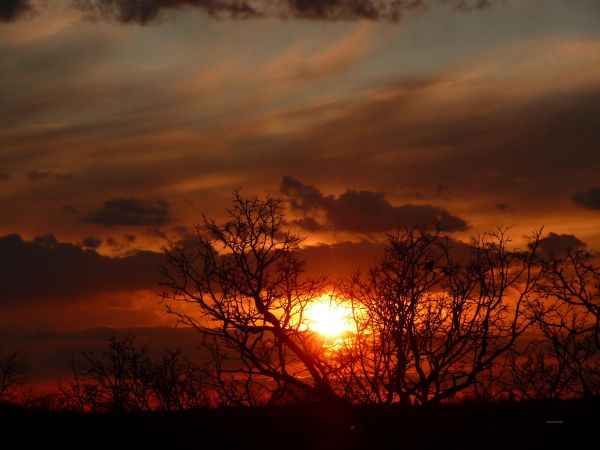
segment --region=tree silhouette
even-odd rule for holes
[[[25,383],[25,376],[27,372],[27,365],[22,354],[16,352],[4,353],[0,347],[0,401],[6,400],[11,398],[17,388]]]
[[[66,400],[76,409],[82,411],[111,411],[150,410],[150,401],[148,393],[150,386],[149,376],[151,367],[147,346],[135,346],[135,339],[131,334],[121,338],[113,336],[109,339],[108,348],[98,352],[90,351],[81,351],[80,358],[72,357],[71,364],[74,378],[70,384],[61,388]]]
[[[313,332],[304,325],[303,316],[306,305],[325,291],[325,279],[309,279],[304,272],[304,263],[297,258],[302,239],[286,227],[283,203],[277,199],[244,198],[236,191],[232,207],[227,210],[228,220],[223,224],[204,218],[193,239],[167,250],[168,264],[163,269],[167,291],[164,295],[170,311],[183,322],[194,327],[206,336],[212,337],[216,379],[223,384],[225,375],[229,374],[229,385],[243,383],[244,389],[274,399],[291,390],[297,390],[315,398],[330,400],[339,399],[330,380],[335,369],[323,355],[324,349]],[[194,314],[187,309],[178,308],[178,304],[191,304],[196,307]]]
[[[540,288],[541,293],[556,301],[559,309],[563,308],[574,310],[583,320],[575,322],[579,328],[578,334],[588,332],[600,351],[600,268],[594,265],[594,258],[592,254],[582,249],[570,250],[563,256],[552,254],[544,263],[545,281]],[[561,321],[563,328],[568,325]],[[546,325],[551,324],[545,320]]]
[[[597,396],[600,392],[600,269],[594,265],[594,256],[581,248],[561,254],[551,253],[543,259],[543,277],[537,288],[538,294],[542,300],[538,304],[535,327],[535,338],[521,351],[516,353],[511,360],[511,373],[506,387],[515,392],[518,397],[526,399],[552,399]]]
[[[207,405],[209,399],[206,398],[200,369],[182,356],[180,351],[167,351],[155,359],[150,356],[148,345],[137,345],[132,333],[121,337],[112,336],[109,340],[107,348],[98,352],[84,351],[77,357],[72,357],[71,364],[74,379],[67,385],[59,385],[66,408],[81,411],[104,412],[143,411],[157,410],[170,411],[179,411]]]
[[[533,324],[534,289],[542,274],[536,255],[539,233],[532,237],[526,250],[509,250],[506,228],[482,235],[470,245],[468,255],[459,257],[449,236],[437,231],[429,232],[419,227],[389,235],[389,244],[383,259],[365,275],[357,274],[345,290],[357,310],[356,319],[359,325],[359,334],[347,347],[345,356],[352,366],[346,386],[350,389],[350,396],[367,402],[427,405],[449,399],[475,384],[478,376],[493,365],[512,348],[515,342]]]

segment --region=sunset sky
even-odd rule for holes
[[[172,327],[174,319],[164,313],[157,285],[161,246],[187,238],[204,213],[219,219],[237,187],[245,194],[269,194],[286,199],[299,232],[307,237],[305,253],[311,270],[342,274],[378,255],[385,232],[411,224],[430,225],[439,221],[460,240],[501,225],[511,226],[516,244],[528,233],[543,226],[547,245],[583,245],[600,250],[600,1],[591,0],[153,0],[133,2],[110,0],[0,0],[0,344],[28,346],[42,329],[77,343],[86,327]]]

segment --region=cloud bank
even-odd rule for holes
[[[542,253],[557,256],[563,256],[570,252],[580,250],[585,248],[586,244],[575,236],[571,234],[558,234],[551,231],[547,236],[541,239],[539,243],[539,247]]]
[[[416,226],[430,228],[439,224],[445,231],[460,231],[468,229],[468,223],[463,219],[450,213],[442,208],[429,205],[416,205],[410,204],[395,206],[390,203],[382,192],[348,190],[338,197],[331,195],[326,196],[314,186],[305,184],[287,175],[280,184],[280,190],[288,199],[292,210],[303,217],[295,222],[306,229],[312,231],[332,229],[339,231],[360,232],[383,232],[398,228]]]
[[[164,261],[162,254],[146,251],[140,251],[130,256],[119,258],[112,258],[70,243],[59,242],[53,235],[40,236],[28,242],[16,233],[0,237],[0,284],[2,291],[0,298],[0,307],[22,302],[46,299],[64,300],[89,297],[99,293],[132,291],[158,288],[159,268]],[[87,247],[98,242],[84,242]]]

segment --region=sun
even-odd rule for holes
[[[306,309],[304,313],[306,326],[311,330],[320,334],[326,337],[336,337],[348,332],[356,331],[356,325],[353,319],[352,308],[348,303],[333,300],[330,295],[324,295],[315,299]]]

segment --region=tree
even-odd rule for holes
[[[198,408],[207,406],[210,401],[207,395],[206,388],[207,387],[204,372],[198,365],[183,357],[182,352],[178,350],[166,350],[161,357],[152,360],[151,369],[149,373],[152,404],[153,409],[163,411],[180,411]]]
[[[538,294],[543,301],[539,302],[536,314],[535,330],[538,336],[524,350],[514,357],[511,363],[510,388],[516,390],[518,397],[535,399],[554,398],[591,397],[600,394],[600,269],[594,265],[594,259],[592,254],[580,248],[567,250],[561,254],[549,253],[543,260],[543,277],[537,287]]]
[[[208,400],[205,395],[201,369],[182,356],[179,350],[167,350],[158,358],[151,358],[148,345],[137,345],[133,335],[129,334],[122,337],[113,336],[109,339],[107,348],[98,352],[85,351],[71,361],[73,379],[67,386],[59,385],[67,408],[83,411],[101,412],[146,411],[152,410],[179,411],[207,405]]]
[[[510,391],[516,399],[544,399],[589,398],[600,394],[600,364],[599,353],[594,341],[589,333],[582,333],[586,326],[578,317],[577,313],[571,308],[562,308],[558,311],[547,312],[535,326],[535,331],[542,336],[531,340],[521,352],[513,352],[510,361],[510,372],[506,374],[507,378],[503,382],[505,391]]]
[[[79,358],[72,358],[71,363],[73,374],[73,379],[68,386],[59,386],[68,404],[80,411],[109,411],[118,412],[136,410],[150,410],[150,401],[149,394],[150,386],[149,375],[151,371],[151,364],[148,352],[147,346],[136,346],[134,335],[128,335],[121,338],[114,336],[110,337],[107,348],[99,352],[89,351],[82,351]]]
[[[474,385],[479,374],[490,367],[511,349],[516,341],[533,324],[534,289],[542,274],[536,255],[539,233],[533,235],[526,250],[509,250],[506,228],[480,236],[461,254],[458,244],[438,230],[430,232],[421,228],[413,228],[390,235],[385,257],[365,275],[357,274],[345,289],[345,294],[354,303],[359,331],[357,337],[348,344],[344,357],[352,367],[345,382],[351,398],[374,403],[428,404],[450,399]]]
[[[283,203],[277,199],[244,198],[236,191],[232,207],[227,210],[228,220],[223,225],[204,217],[202,225],[197,227],[194,238],[167,250],[168,263],[163,269],[167,291],[164,295],[170,312],[177,315],[182,322],[192,326],[219,344],[212,348],[218,380],[229,374],[229,383],[243,380],[244,388],[272,400],[290,390],[298,390],[314,398],[337,401],[338,396],[330,380],[335,369],[323,355],[324,350],[317,336],[305,326],[303,316],[306,305],[325,291],[325,279],[309,279],[304,272],[304,264],[298,257],[302,239],[286,227]],[[191,304],[196,308],[194,313],[178,306]]]
[[[27,365],[22,355],[18,352],[4,353],[0,347],[0,401],[8,399],[14,394],[16,388],[24,384],[27,371]]]
[[[571,309],[583,317],[583,324],[577,333],[589,333],[596,344],[597,349],[600,350],[600,268],[594,265],[594,259],[592,254],[582,249],[568,250],[565,255],[551,254],[544,263],[544,282],[540,287],[540,292],[550,299],[555,301],[557,308]],[[550,325],[549,321],[545,321],[546,325]]]

